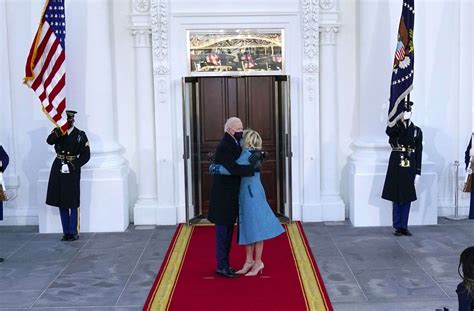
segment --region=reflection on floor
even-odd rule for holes
[[[2,226],[0,230],[0,256],[6,259],[0,266],[0,310],[72,310],[115,310],[128,311],[141,309],[174,232],[175,226],[132,226],[124,233],[83,233],[78,241],[61,243],[59,234],[38,234],[35,226],[10,227]],[[394,237],[390,227],[353,228],[349,222],[333,223],[305,223],[304,228],[335,310],[365,311],[398,310],[436,310],[446,306],[453,310],[458,310],[455,289],[458,282],[457,267],[460,252],[474,242],[474,221],[455,222],[439,219],[440,225],[435,226],[411,227],[413,237]]]

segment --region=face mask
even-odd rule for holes
[[[243,132],[239,131],[241,132],[236,132],[234,133],[234,137],[237,141],[238,140],[242,139],[243,135]]]

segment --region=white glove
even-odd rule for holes
[[[407,120],[411,118],[411,116],[412,112],[410,111],[405,111],[403,114],[403,120]]]
[[[469,167],[466,171],[467,175],[473,174],[472,173],[472,169],[470,168]]]
[[[415,174],[414,185],[416,186],[419,181],[420,177],[421,176],[417,174],[416,176]]]
[[[67,164],[63,164],[61,168],[61,173],[70,173],[69,168]]]

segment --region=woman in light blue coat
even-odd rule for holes
[[[266,198],[265,191],[260,179],[260,174],[261,160],[256,164],[256,172],[254,176],[248,177],[242,177],[241,182],[239,196],[239,244],[246,246],[246,261],[242,269],[236,272],[238,274],[244,274],[247,276],[254,276],[263,271],[264,265],[262,259],[264,241],[276,237],[285,231],[268,204]],[[262,148],[262,140],[258,132],[251,130],[245,130],[243,136],[243,148],[240,156],[235,162],[240,165],[249,165],[249,158],[253,152]],[[217,174],[230,175],[229,171],[222,165],[212,165],[211,172]]]

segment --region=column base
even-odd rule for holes
[[[150,201],[144,202],[137,202],[134,208],[134,225],[177,225],[177,211],[175,206],[159,206],[155,199],[152,205]]]
[[[129,201],[128,186],[127,167],[123,165],[118,167],[108,167],[104,168],[92,167],[86,167],[82,169],[81,176],[81,195],[80,218],[80,232],[119,232],[124,231],[128,228],[129,222]],[[62,229],[60,220],[59,211],[57,207],[48,206],[44,204],[39,210],[38,215],[40,233],[61,233]],[[39,202],[45,202],[48,182],[50,172],[48,168],[40,171],[38,183],[40,197],[38,199]]]
[[[305,204],[302,208],[302,221],[305,222],[337,221],[345,221],[345,204],[340,196],[321,196],[321,201],[315,204],[309,205]]]
[[[382,192],[387,170],[389,156],[389,151],[379,152],[374,147],[372,156],[378,152],[378,156],[364,157],[359,156],[362,154],[368,155],[367,148],[364,153],[356,151],[351,158],[349,165],[349,217],[353,226],[392,226],[392,202],[381,198]],[[422,173],[421,177],[417,186],[417,194],[418,200],[412,203],[409,218],[409,225],[424,225],[437,224],[438,208],[438,200],[437,196],[438,180],[434,164],[429,162],[423,162]]]
[[[155,225],[156,215],[156,211],[158,208],[158,203],[156,199],[138,199],[134,206],[133,210],[134,224],[137,225]]]

